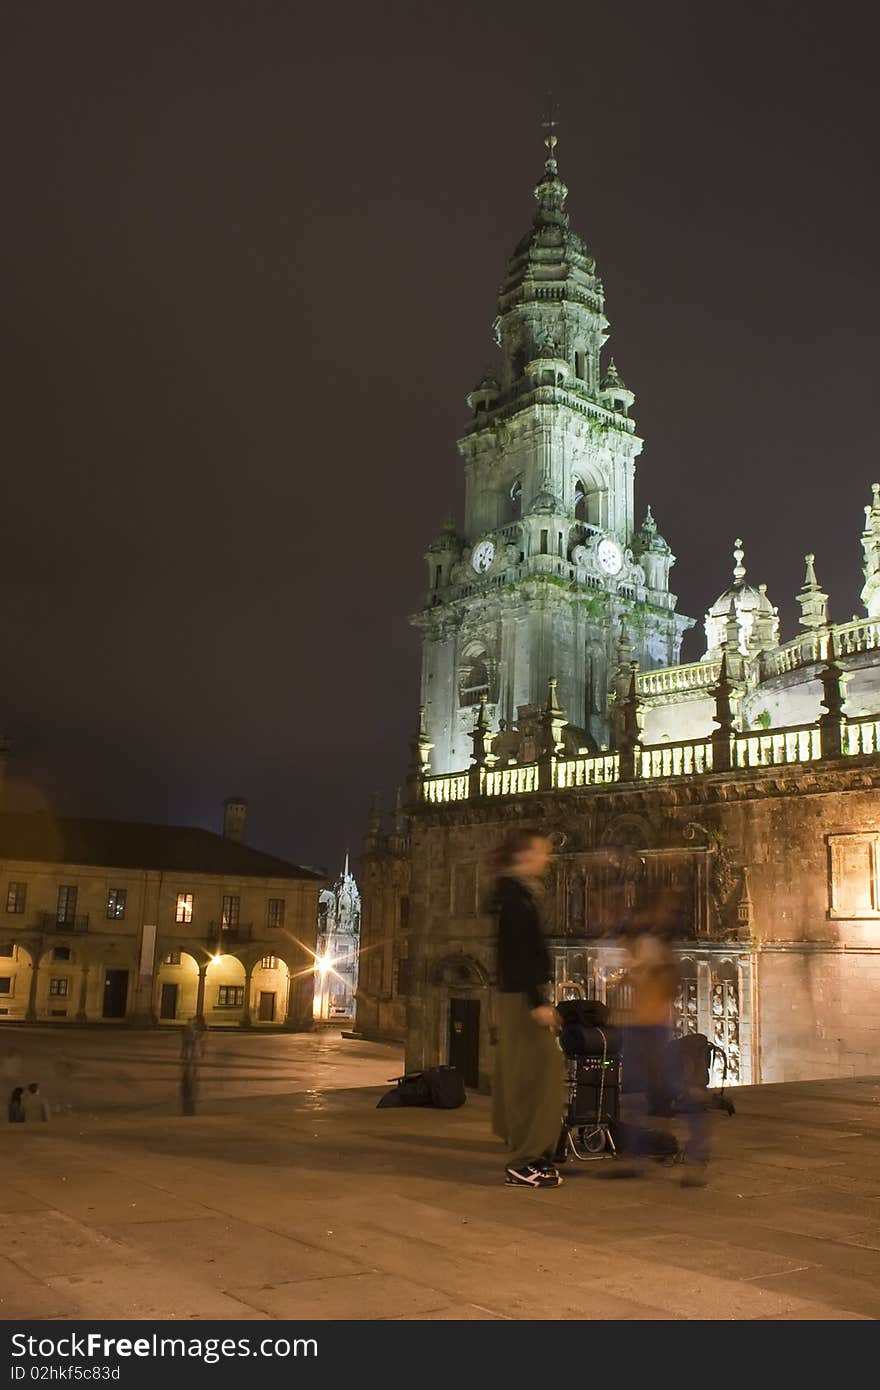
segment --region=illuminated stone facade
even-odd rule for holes
[[[484,911],[486,856],[513,824],[552,830],[557,850],[545,904],[559,996],[580,991],[627,1008],[615,929],[632,914],[671,925],[682,966],[678,1027],[705,1033],[725,1049],[734,1082],[855,1074],[880,1068],[876,1005],[880,958],[880,495],[875,484],[862,537],[865,617],[832,625],[811,554],[799,598],[801,632],[780,646],[778,615],[763,586],[750,583],[742,541],[735,541],[733,583],[705,613],[705,656],[689,665],[676,665],[687,620],[677,615],[668,580],[673,557],[650,512],[636,530],[632,484],[639,442],[629,414],[633,399],[613,365],[599,367],[607,325],[595,263],[569,227],[552,140],[533,227],[516,249],[502,286],[497,324],[500,364],[469,396],[473,419],[459,447],[466,463],[466,509],[461,531],[450,525],[428,551],[428,602],[415,620],[423,634],[422,707],[413,745],[408,798],[388,833],[374,811],[363,855],[362,962],[357,1029],[367,1036],[405,1038],[410,1068],[452,1059],[473,1085],[487,1086],[491,1068],[493,924]]]
[[[174,1026],[199,1017],[209,1027],[284,1027],[296,1029],[312,1027],[315,925],[322,875],[244,846],[244,803],[235,800],[227,805],[224,837],[200,829],[0,813],[0,1022],[121,1022]]]

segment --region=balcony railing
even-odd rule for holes
[[[837,656],[848,657],[880,649],[880,622],[869,619],[857,619],[850,622],[800,634],[795,638],[770,652],[761,654],[759,659],[760,677],[764,681],[829,659],[831,638]],[[698,690],[708,690],[719,678],[720,660],[698,662],[637,673],[637,693],[647,698]]]
[[[41,913],[38,920],[39,929],[44,932],[48,932],[68,934],[77,934],[87,932],[89,928],[89,914],[76,915],[60,919],[57,913]]]
[[[700,776],[716,772],[729,776],[754,768],[801,764],[818,761],[823,757],[823,731],[818,723],[805,725],[733,733],[730,740],[730,768],[716,766],[719,761],[717,740],[710,738],[652,745],[637,745],[634,751],[634,779],[639,781]],[[548,778],[542,779],[538,762],[479,769],[479,797],[501,797],[527,795],[541,790],[569,790],[621,782],[619,754],[614,752],[595,755],[551,760]],[[840,756],[880,756],[880,715],[840,722]],[[469,771],[425,778],[422,785],[422,799],[433,806],[470,799],[475,769]],[[830,756],[838,756],[832,738]]]
[[[253,939],[253,923],[239,923],[231,925],[220,922],[210,922],[206,940],[222,947],[226,945],[232,945]]]
[[[641,696],[652,696],[696,690],[706,691],[718,682],[720,671],[720,661],[701,661],[680,666],[640,672],[636,678],[637,693]]]

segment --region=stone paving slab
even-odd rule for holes
[[[126,1081],[134,1101],[55,1118],[50,1125],[8,1126],[0,1167],[0,1317],[246,1318],[695,1320],[843,1320],[880,1317],[880,1084],[873,1078],[737,1090],[737,1116],[712,1115],[713,1161],[707,1189],[682,1190],[679,1168],[651,1165],[641,1181],[606,1181],[614,1160],[567,1165],[562,1189],[533,1193],[503,1186],[503,1153],[490,1134],[487,1099],[473,1095],[459,1112],[375,1110],[381,1082],[401,1069],[393,1050],[358,1044],[350,1059],[340,1039],[279,1039],[235,1037],[229,1044],[230,1090],[224,1092],[221,1056],[203,1113],[185,1119],[154,1101],[172,1073],[167,1039],[159,1041],[164,1080],[151,1075],[157,1044],[153,1034],[125,1036]],[[90,1034],[88,1067],[98,1067]]]

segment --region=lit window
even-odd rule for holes
[[[233,929],[237,927],[239,923],[240,907],[240,897],[237,895],[223,895],[221,924],[224,929]]]
[[[55,997],[67,997],[69,988],[69,977],[52,977],[49,982],[49,995]]]
[[[70,925],[75,924],[77,899],[77,887],[72,885],[61,885],[58,890],[58,895],[56,919],[58,924]]]
[[[244,986],[220,986],[218,990],[218,1007],[239,1007],[243,1006],[244,1000]]]
[[[276,957],[269,955],[271,956],[264,956],[261,960],[261,968],[268,970],[275,970],[278,966],[278,961]]]
[[[124,918],[126,909],[127,891],[125,888],[113,888],[109,890],[106,913],[107,919],[116,920]]]
[[[177,893],[176,918],[176,923],[191,923],[193,915],[193,893]]]
[[[181,951],[170,951],[163,959],[163,964],[168,965],[176,966],[181,964]]]
[[[282,927],[284,923],[285,907],[285,900],[282,898],[270,898],[268,902],[267,925],[271,928],[278,928]]]
[[[10,882],[8,886],[6,910],[9,913],[22,914],[25,910],[27,885],[22,882]]]

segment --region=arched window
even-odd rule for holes
[[[592,525],[601,525],[601,491],[597,486],[588,484],[578,476],[573,481],[574,510],[576,521]]]
[[[520,478],[516,478],[513,482],[510,488],[509,495],[510,505],[509,510],[512,518],[519,518],[522,514],[522,501],[523,493],[522,482]]]
[[[461,668],[460,679],[460,703],[462,707],[478,704],[484,695],[489,699],[489,673],[486,650],[475,649],[466,656]]]

